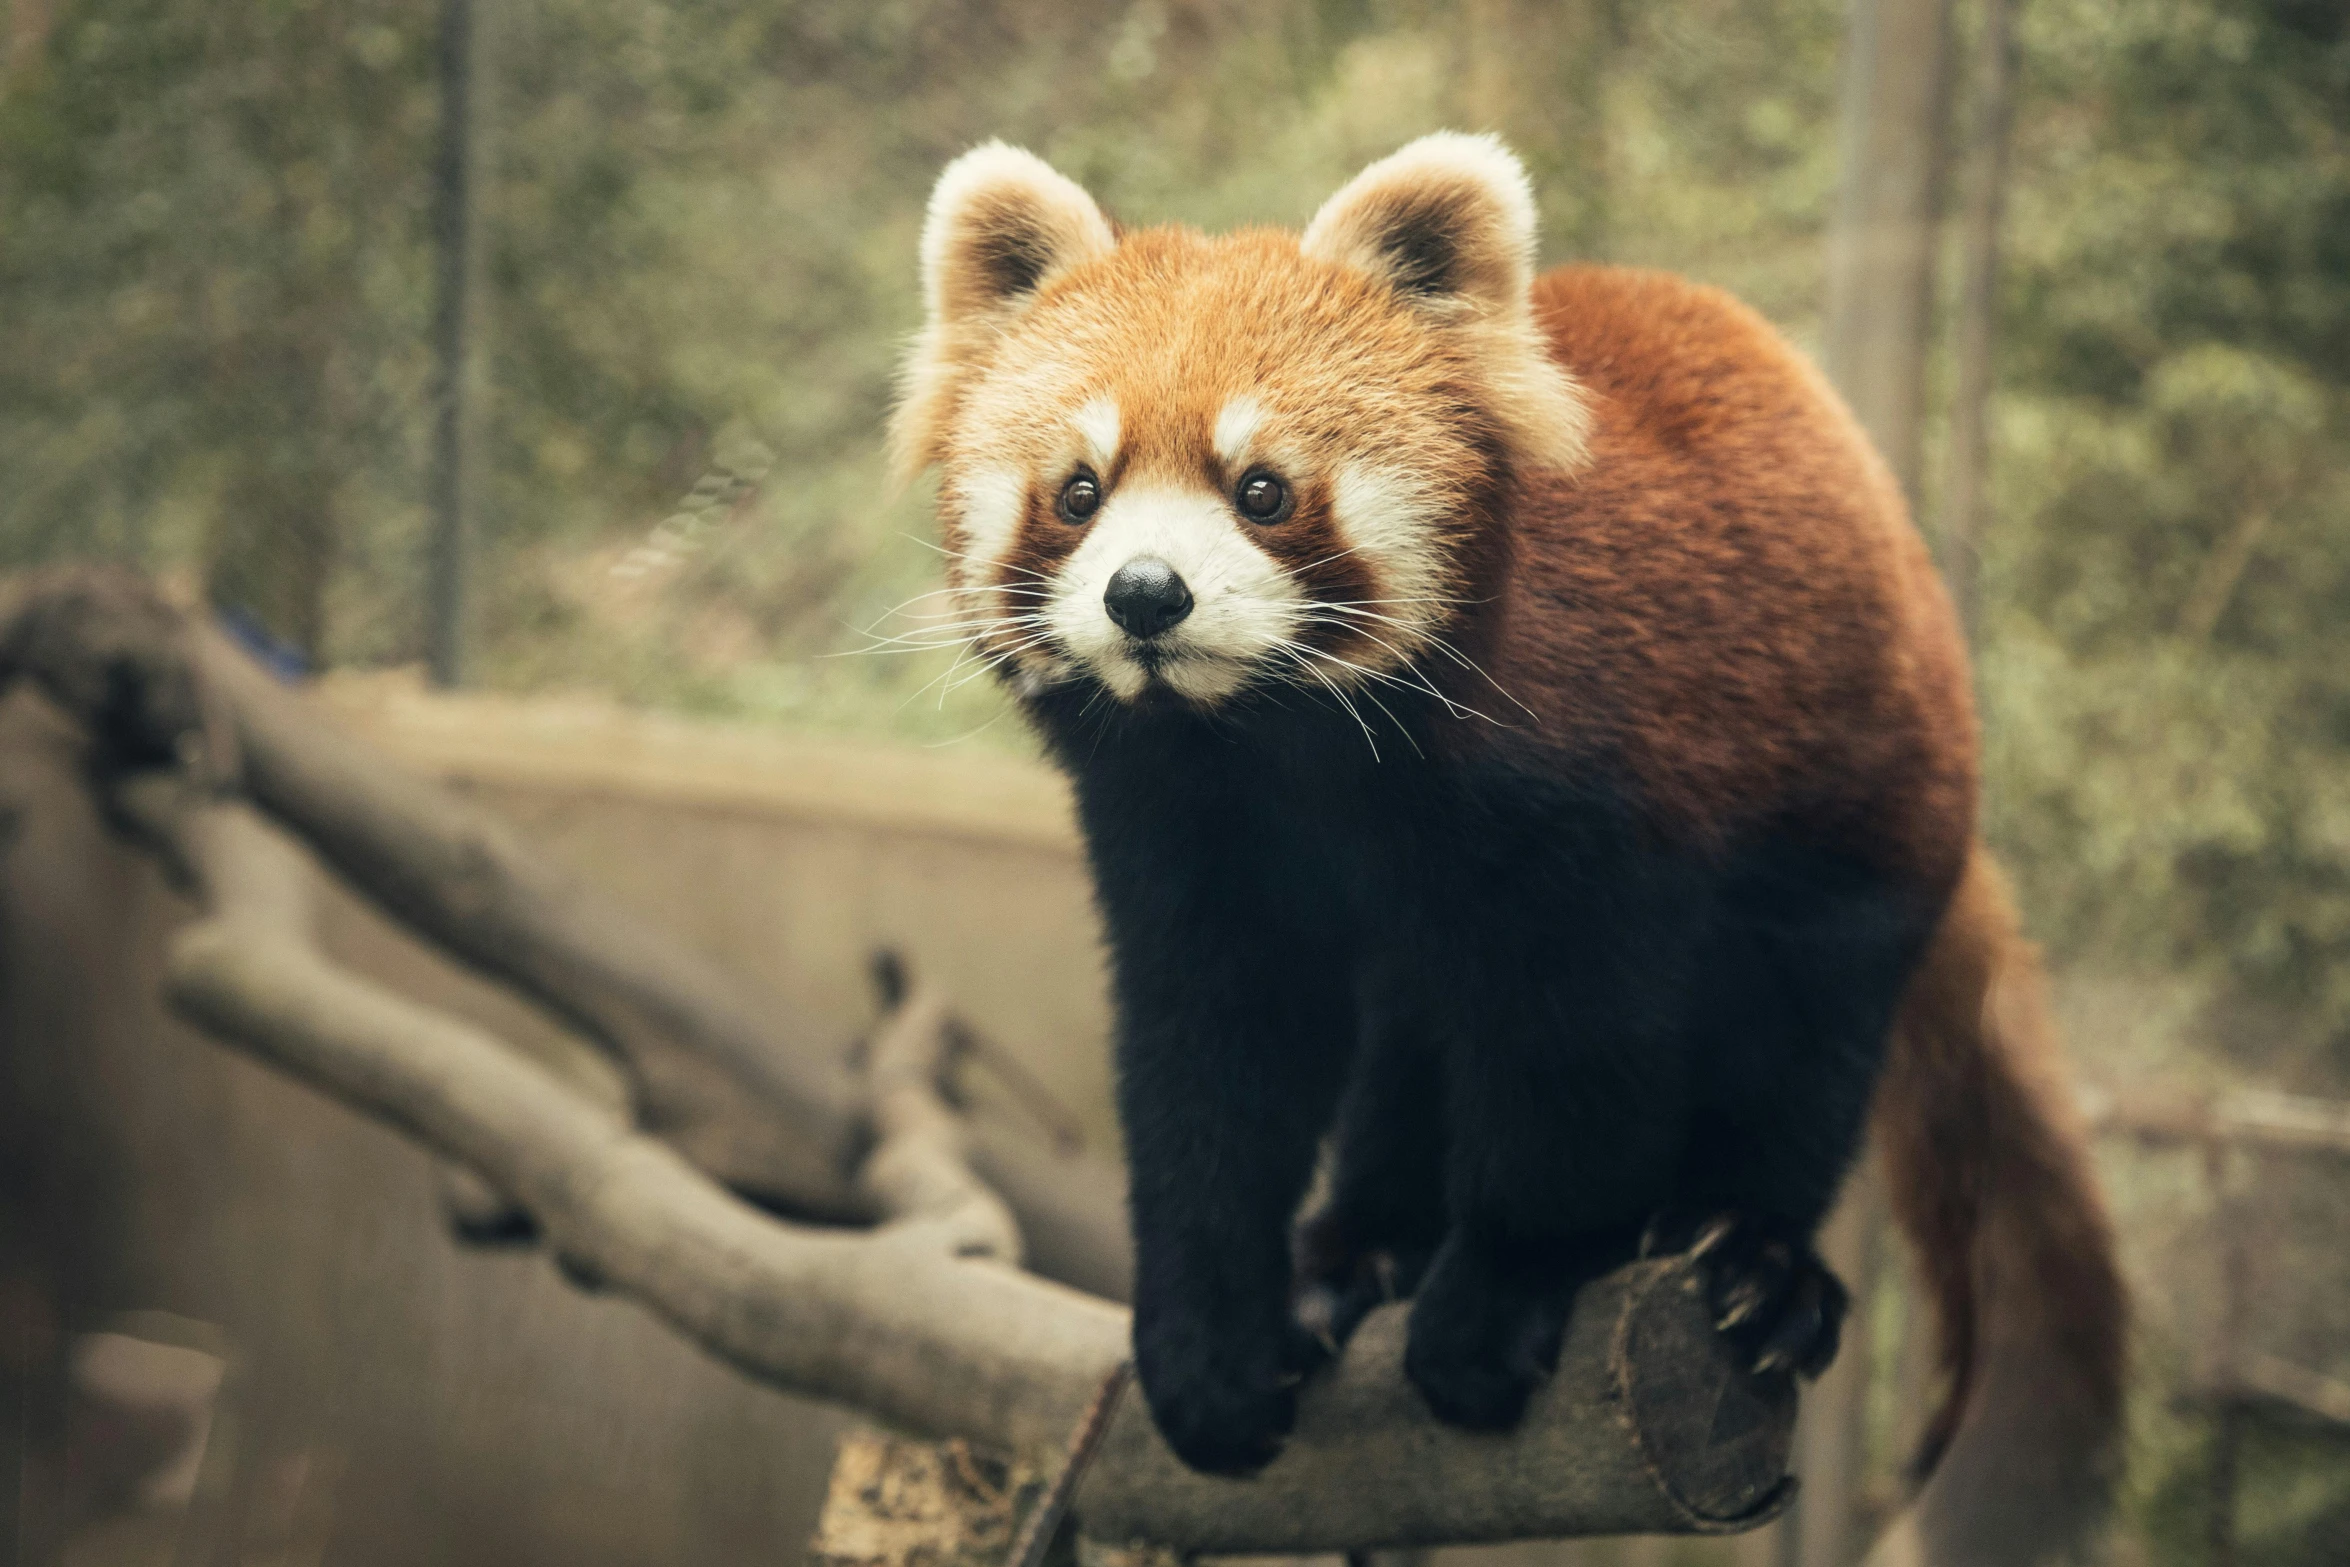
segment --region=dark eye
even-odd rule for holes
[[[1269,524],[1283,520],[1290,510],[1291,498],[1287,487],[1273,475],[1259,471],[1244,476],[1236,492],[1236,504],[1243,515],[1256,523]]]
[[[1058,505],[1062,519],[1073,524],[1084,522],[1098,510],[1101,503],[1101,494],[1098,482],[1091,473],[1080,471],[1066,483],[1059,496]]]

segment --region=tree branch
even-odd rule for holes
[[[919,988],[902,999],[869,1044],[867,1065],[877,1142],[860,1178],[880,1210],[900,1219],[923,1218],[948,1230],[954,1255],[1019,1263],[1021,1247],[1016,1221],[1003,1202],[971,1170],[962,1120],[945,1105],[938,1091],[953,1025],[941,997]]]
[[[98,774],[183,760],[241,784],[257,806],[296,835],[364,897],[428,942],[538,1003],[629,1071],[641,1121],[722,1181],[778,1210],[830,1222],[870,1222],[878,1213],[858,1173],[872,1136],[866,1097],[846,1069],[844,1045],[781,998],[758,994],[687,944],[592,891],[519,840],[496,816],[406,771],[327,723],[215,633],[193,628],[139,575],[86,567],[22,578],[0,624],[0,685],[21,674],[37,684],[92,734]],[[1119,1171],[1100,1159],[1057,1155],[984,1123],[970,1129],[972,1162],[1019,1219],[1030,1268],[1095,1293],[1123,1299],[1132,1269]]]

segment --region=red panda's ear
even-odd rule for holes
[[[925,296],[932,323],[952,322],[1019,304],[1053,273],[1106,253],[1116,245],[1113,231],[1090,195],[1031,153],[993,141],[960,156],[943,171],[931,197],[922,237],[921,258]]]
[[[1324,204],[1304,233],[1300,247],[1307,256],[1355,268],[1387,282],[1416,303],[1442,310],[1466,304],[1510,311],[1523,309],[1533,276],[1535,210],[1529,184],[1520,162],[1494,137],[1445,132],[1422,137],[1366,169]]]
[[[992,141],[960,156],[943,171],[931,197],[921,240],[921,273],[928,319],[907,364],[891,431],[895,468],[902,482],[936,459],[962,371],[1052,275],[1110,252],[1117,242],[1110,225],[1088,193],[1031,153]]]
[[[1300,239],[1306,257],[1359,270],[1391,285],[1408,304],[1442,324],[1478,365],[1488,397],[1488,413],[1503,432],[1517,464],[1574,472],[1587,462],[1591,415],[1585,396],[1568,369],[1556,360],[1532,312],[1535,210],[1529,183],[1518,160],[1494,137],[1439,133],[1421,138],[1363,171],[1324,205]]]

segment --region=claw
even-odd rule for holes
[[[1760,1286],[1748,1281],[1738,1286],[1732,1291],[1730,1303],[1715,1320],[1716,1330],[1726,1331],[1734,1328],[1754,1317],[1764,1303],[1764,1295]]]
[[[1731,1214],[1707,1222],[1692,1248],[1717,1330],[1725,1336],[1739,1359],[1756,1374],[1816,1376],[1834,1356],[1847,1303],[1842,1287],[1800,1239]]]

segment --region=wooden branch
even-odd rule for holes
[[[537,1001],[647,1079],[659,1071],[659,1056],[681,1050],[714,1063],[753,1094],[776,1133],[762,1149],[761,1194],[812,1217],[851,1222],[875,1216],[854,1177],[869,1138],[862,1098],[846,1069],[844,1046],[780,998],[755,998],[702,954],[594,893],[531,850],[489,813],[402,770],[323,724],[215,633],[194,636],[197,670],[235,724],[245,786],[255,803],[304,839],[320,857],[390,914],[436,945]]]
[[[642,1121],[726,1183],[780,1210],[833,1222],[868,1222],[879,1213],[859,1172],[872,1135],[865,1096],[847,1071],[841,1044],[783,1000],[754,993],[696,950],[595,893],[530,849],[491,814],[401,768],[329,725],[217,635],[195,630],[136,573],[82,568],[22,578],[0,622],[0,682],[29,677],[91,733],[98,773],[178,762],[239,781],[257,805],[300,838],[359,893],[433,945],[530,997],[630,1071]],[[1124,1298],[1132,1268],[1119,1171],[1099,1158],[1064,1158],[983,1124],[972,1129],[971,1161],[1018,1218],[1032,1269],[1111,1298]]]
[[[744,1088],[749,1108],[702,1099],[685,1118],[648,1106],[647,1127],[706,1160],[711,1174],[781,1210],[830,1222],[868,1222],[880,1213],[860,1173],[872,1134],[865,1095],[849,1074],[840,1044],[783,1000],[749,990],[702,954],[595,893],[521,843],[496,817],[405,771],[323,723],[222,639],[204,632],[195,643],[203,683],[234,725],[245,785],[257,804],[294,832],[364,894],[426,939],[547,1005],[657,1088],[686,1061],[711,1063]],[[973,1129],[971,1154],[983,1180],[1011,1209],[1033,1270],[1112,1299],[1124,1299],[1132,1270],[1120,1171],[1099,1158],[1061,1156],[985,1127]]]
[[[1021,1244],[1016,1222],[1002,1200],[972,1172],[962,1120],[943,1103],[938,1087],[954,1025],[940,997],[919,988],[896,1007],[869,1045],[867,1066],[877,1143],[860,1177],[880,1210],[900,1219],[920,1218],[947,1228],[955,1255],[1019,1262]]]

